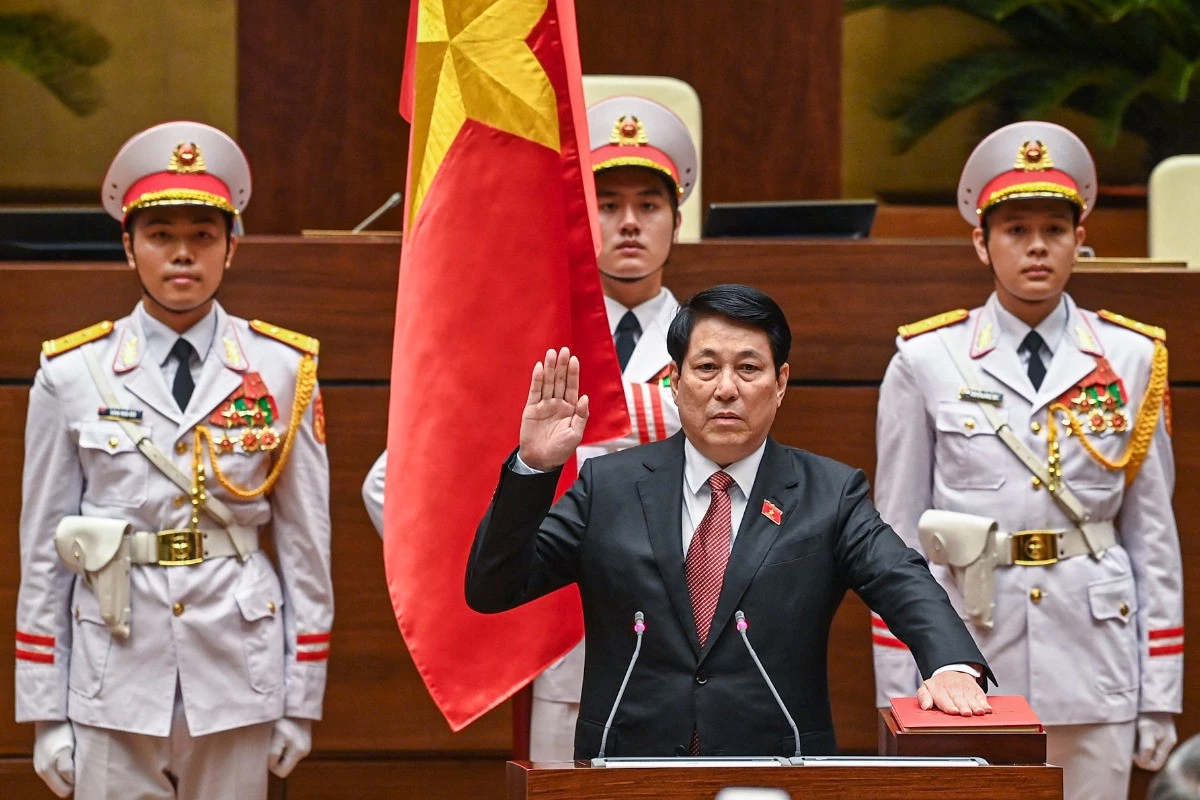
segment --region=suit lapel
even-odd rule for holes
[[[684,455],[683,450],[683,432],[672,436],[666,458],[657,457],[644,461],[651,473],[636,483],[642,504],[648,533],[657,564],[680,625],[684,628],[697,658],[701,651],[684,570],[684,555],[682,551],[682,519]]]
[[[182,416],[175,399],[167,387],[159,365],[145,361],[147,353],[145,336],[136,320],[136,315],[131,315],[122,333],[115,352],[112,370],[125,389],[140,399],[162,416],[177,424]]]
[[[781,446],[768,436],[765,451],[740,525],[733,546],[707,642],[701,660],[710,652],[714,643],[731,618],[767,553],[776,541],[782,527],[762,513],[765,500],[782,509],[782,520],[791,518],[798,500],[797,493],[791,490],[798,482],[793,463]]]
[[[1093,330],[1072,301],[1068,297],[1069,311],[1067,328],[1048,368],[1047,374],[1033,404],[1035,411],[1048,405],[1096,369],[1098,357],[1103,355],[1103,349]]]

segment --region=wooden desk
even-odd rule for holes
[[[952,798],[987,798],[991,800],[1062,800],[1062,768],[1049,766],[909,767],[767,767],[745,768],[717,767],[689,768],[591,768],[586,762],[564,763],[533,763],[526,761],[509,762],[507,766],[507,800],[712,800],[721,789],[732,786],[782,788],[794,798],[821,798],[825,800],[948,800]]]

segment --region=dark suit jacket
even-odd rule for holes
[[[521,476],[504,466],[493,502],[477,531],[466,574],[466,601],[476,611],[491,613],[510,609],[574,582],[581,591],[587,646],[581,706],[575,741],[575,756],[588,759],[598,753],[602,731],[634,647],[633,614],[643,611],[647,622],[641,653],[608,738],[607,756],[683,755],[694,727],[706,755],[791,755],[795,751],[791,731],[746,650],[732,619],[742,609],[750,625],[747,633],[800,730],[805,755],[836,753],[827,682],[827,653],[830,625],[847,588],[855,590],[911,648],[924,677],[948,663],[987,663],[920,555],[910,548],[877,516],[864,472],[769,439],[731,555],[706,647],[700,647],[685,578],[681,534],[684,440],[682,433],[663,441],[587,460],[572,488],[551,508],[558,472]],[[782,524],[775,524],[760,512],[766,499],[782,510]]]

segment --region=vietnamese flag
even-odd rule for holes
[[[464,595],[465,566],[475,530],[488,504],[503,462],[516,445],[532,368],[549,347],[569,346],[581,361],[581,391],[592,399],[585,441],[602,441],[628,433],[629,423],[595,260],[593,193],[573,6],[571,0],[418,0],[413,3],[401,109],[412,123],[403,252],[401,262],[391,385],[384,553],[389,591],[404,640],[432,696],[453,730],[459,730],[509,697],[577,643],[583,634],[579,596],[574,586],[502,615],[481,615],[467,609]],[[560,489],[575,478],[569,464]]]

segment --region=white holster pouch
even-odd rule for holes
[[[130,573],[131,569],[130,536],[132,525],[122,520],[96,517],[68,516],[60,521],[55,534],[55,544],[61,559],[71,571],[83,577],[97,598],[101,616],[114,637],[127,638],[130,633]]]
[[[950,511],[931,509],[923,513],[918,522],[919,540],[929,560],[936,564],[948,566],[962,590],[966,613],[973,622],[987,629],[993,627],[994,596],[995,540],[998,529],[997,521],[985,517]]]

